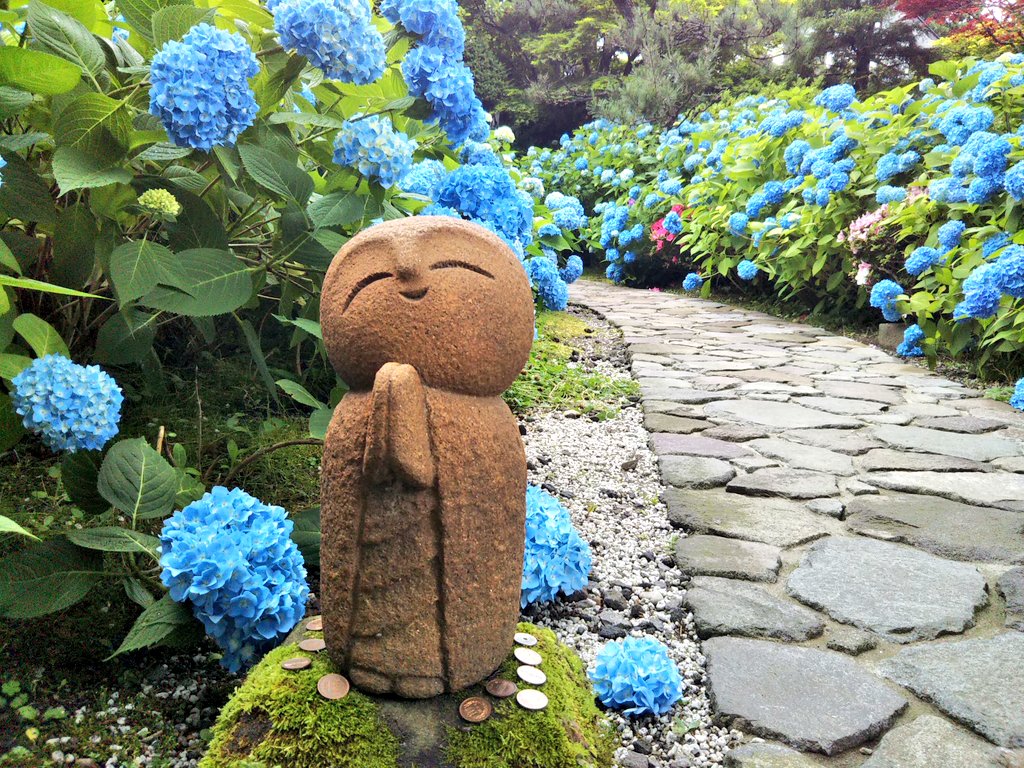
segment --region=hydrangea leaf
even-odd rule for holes
[[[326,437],[327,430],[334,414],[334,409],[328,407],[316,409],[310,416],[309,421],[309,432],[311,437],[321,439]]]
[[[336,192],[324,196],[312,202],[308,207],[308,215],[315,226],[319,228],[339,226],[345,227],[379,216],[381,212],[380,202],[375,197],[368,195],[363,196],[352,192]]]
[[[141,361],[152,348],[156,335],[156,322],[158,314],[151,315],[126,307],[105,322],[98,332],[95,354],[95,359],[104,363],[120,365]]]
[[[36,222],[47,232],[52,233],[55,223],[55,206],[50,191],[50,185],[19,155],[9,150],[1,153],[6,164],[2,171],[3,184],[0,188],[0,209],[11,218],[17,218],[24,222]],[[8,48],[0,47],[0,66],[2,66],[2,55]]]
[[[34,539],[38,538],[17,523],[6,516],[0,515],[0,534],[15,534]]]
[[[60,354],[66,357],[71,357],[67,346],[53,326],[32,313],[23,313],[16,318],[13,323],[14,329],[28,344],[39,358],[52,354]]]
[[[254,289],[250,269],[229,252],[211,249],[192,249],[176,254],[173,263],[165,264],[167,274],[161,279],[161,283],[139,301],[145,306],[187,316],[207,317],[229,313],[239,308],[249,300]]]
[[[86,284],[93,272],[95,265],[95,243],[97,236],[96,221],[86,204],[76,204],[63,209],[57,213],[53,243],[53,258],[49,268],[49,276],[52,281],[67,288],[80,289]]]
[[[154,41],[151,20],[158,11],[163,8],[176,5],[191,5],[190,0],[118,0],[117,7],[121,12],[128,24],[145,39],[150,42]]]
[[[185,605],[174,602],[168,594],[149,606],[138,618],[125,638],[117,649],[107,660],[124,653],[160,644],[178,629],[193,622],[193,617]]]
[[[172,265],[175,261],[174,253],[158,244],[143,240],[127,242],[116,248],[110,255],[109,270],[119,301],[122,306],[151,292],[160,282],[166,282],[170,279],[163,265]]]
[[[58,147],[69,147],[74,148],[110,165],[123,157],[131,142],[132,126],[127,101],[113,99],[100,93],[86,93],[74,100],[61,111],[55,122],[54,133]]]
[[[315,113],[276,112],[268,117],[269,124],[290,124],[315,127],[340,129],[344,123],[343,119],[330,115]]]
[[[87,549],[105,552],[130,552],[148,554],[155,560],[159,560],[159,539],[154,536],[125,528],[114,526],[102,527],[70,531],[67,536],[72,542]]]
[[[73,503],[83,511],[90,514],[100,514],[110,509],[110,505],[99,493],[97,487],[101,457],[99,451],[79,451],[66,454],[61,465],[61,479],[65,490]]]
[[[53,172],[62,194],[77,190],[103,187],[117,183],[126,184],[131,181],[132,175],[123,168],[111,165],[102,158],[98,158],[76,149],[68,147],[59,147],[53,156]]]
[[[170,40],[179,40],[187,34],[191,28],[200,23],[212,23],[215,13],[214,9],[202,9],[189,5],[171,5],[160,9],[154,13],[151,21],[152,37],[155,46],[159,47]]]
[[[7,451],[19,442],[25,431],[21,419],[14,410],[10,397],[5,394],[0,394],[0,452]]]
[[[32,360],[27,356],[11,353],[0,353],[0,379],[11,380],[31,364]]]
[[[41,95],[56,95],[72,90],[80,81],[82,72],[78,66],[57,56],[41,51],[9,46],[5,46],[0,49],[0,84]]]
[[[282,99],[298,79],[305,67],[307,62],[305,58],[296,54],[286,55],[282,54],[277,56],[268,57],[264,59],[264,66],[252,82],[257,102],[262,112],[275,110]]]
[[[10,618],[26,619],[38,617],[62,610],[80,601],[104,577],[102,554],[78,547],[63,537],[55,537],[22,550],[0,561],[0,614]]]
[[[301,511],[292,516],[294,527],[291,537],[300,551],[306,564],[318,567],[320,563],[321,531],[321,508],[319,506]]]
[[[5,86],[0,86],[0,119],[6,119],[21,113],[33,102],[33,98],[32,94],[22,90]]]
[[[238,146],[238,151],[244,168],[259,185],[283,198],[292,200],[304,206],[314,190],[314,184],[309,174],[279,155],[257,146],[247,144]]]
[[[148,608],[154,604],[156,600],[139,579],[132,577],[125,577],[122,582],[126,594],[131,600],[144,609]]]
[[[162,517],[172,510],[178,485],[177,475],[168,462],[141,438],[119,441],[108,451],[99,471],[97,487],[99,492],[111,505],[128,515],[132,521]]]
[[[42,47],[79,67],[93,79],[103,70],[106,64],[106,58],[102,48],[89,30],[77,19],[37,0],[31,0],[28,6],[28,27],[32,36]]]

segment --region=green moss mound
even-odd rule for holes
[[[538,712],[524,710],[512,698],[499,703],[491,719],[466,731],[455,729],[449,731],[448,757],[457,768],[603,768],[613,764],[614,732],[597,706],[582,662],[575,653],[558,642],[553,632],[525,623],[519,625],[519,630],[534,635],[539,641],[536,649],[544,659],[541,667],[548,677],[542,689],[549,698],[548,708]],[[502,666],[501,676],[514,681],[519,662],[512,657]]]

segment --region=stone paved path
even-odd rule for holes
[[[709,689],[719,717],[762,739],[732,751],[726,763],[735,766],[865,766],[869,768],[990,768],[1024,765],[1024,495],[1024,416],[968,388],[845,337],[713,302],[583,281],[573,286],[573,299],[603,314],[621,328],[631,351],[653,449],[660,459],[670,520],[685,533],[676,544],[676,564],[692,577],[687,599],[707,657]]]

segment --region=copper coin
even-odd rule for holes
[[[535,667],[527,665],[523,665],[517,668],[517,676],[525,682],[531,685],[542,685],[546,683],[546,674],[541,670]]]
[[[323,618],[318,616],[308,621],[305,628],[309,631],[313,631],[318,632],[323,630]]]
[[[543,692],[532,689],[525,689],[518,692],[516,699],[520,706],[526,709],[533,710],[541,710],[547,707],[548,703],[548,698]]]
[[[320,638],[308,638],[303,640],[298,644],[300,649],[307,652],[319,652],[325,650],[326,644],[324,640]]]
[[[350,690],[350,685],[348,680],[341,675],[332,673],[325,675],[319,679],[317,686],[318,691],[325,699],[332,700],[339,700],[347,696]]]
[[[480,697],[471,697],[464,700],[459,707],[459,715],[466,721],[472,723],[480,723],[488,719],[493,712],[493,708],[489,701]]]
[[[514,649],[514,655],[521,663],[533,666],[539,666],[543,660],[539,653],[528,648],[522,647]]]
[[[309,667],[312,663],[311,659],[300,656],[285,660],[281,665],[283,669],[291,671],[301,670]]]
[[[514,635],[514,641],[519,645],[529,647],[536,646],[538,642],[537,638],[530,634],[521,632]]]
[[[485,686],[486,692],[497,698],[506,698],[510,697],[516,693],[518,689],[515,683],[504,679],[496,678],[489,681]]]

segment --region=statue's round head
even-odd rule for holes
[[[324,340],[331,362],[344,381],[355,390],[371,389],[378,369],[390,361],[414,366],[427,386],[473,395],[498,395],[512,384],[528,359],[534,335],[533,297],[526,273],[514,254],[502,240],[481,226],[450,217],[416,217],[392,221],[369,228],[348,242],[333,260],[325,280],[321,302],[321,320]]]

